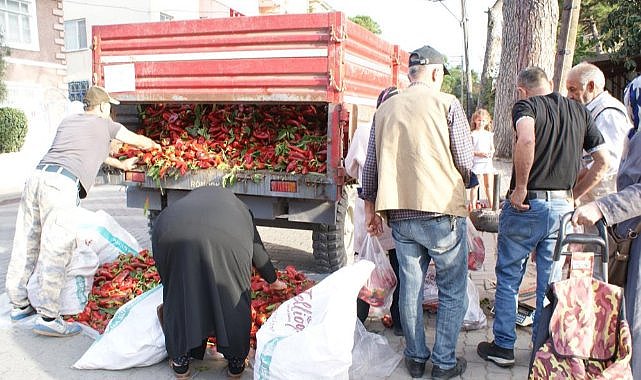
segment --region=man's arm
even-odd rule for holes
[[[131,170],[135,168],[138,161],[138,157],[133,157],[123,160],[122,161],[114,157],[108,156],[104,161],[104,163],[113,167],[126,171]]]
[[[578,199],[584,195],[604,177],[608,169],[608,155],[609,153],[607,149],[599,149],[599,150],[592,152],[591,155],[593,162],[591,166],[577,182],[573,190],[574,199]]]
[[[450,145],[450,149],[455,167],[461,175],[466,187],[470,184],[471,170],[473,166],[473,148],[469,125],[465,113],[457,99],[451,105],[447,117],[449,129]]]
[[[374,121],[371,129],[369,139],[366,158],[362,173],[362,187],[360,197],[364,200],[365,222],[365,226],[369,233],[373,235],[378,235],[382,234],[382,220],[375,212],[375,203],[377,195],[378,185],[378,173],[376,151],[376,145],[375,134],[376,126]]]
[[[141,149],[146,149],[144,150],[153,149],[160,149],[160,145],[155,142],[149,138],[145,136],[131,132],[126,128],[123,125],[118,131],[115,137],[116,139],[128,144],[133,145]]]
[[[515,174],[515,187],[510,197],[510,201],[513,206],[520,210],[525,210],[530,209],[528,205],[524,204],[527,194],[527,185],[534,158],[535,144],[535,125],[533,117],[526,116],[519,119],[516,124],[516,140],[513,149],[513,159]]]

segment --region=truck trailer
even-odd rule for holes
[[[127,206],[146,209],[151,225],[159,212],[194,188],[205,185],[226,186],[249,206],[258,225],[313,230],[313,255],[320,271],[331,272],[345,265],[358,247],[353,247],[353,205],[356,194],[355,181],[346,175],[343,164],[352,134],[358,123],[371,123],[378,93],[388,86],[407,86],[408,53],[350,21],[340,12],[255,16],[97,26],[93,26],[93,83],[105,87],[121,104],[115,107],[116,119],[130,129],[141,133],[150,122],[148,113],[164,109],[187,109],[196,125],[183,125],[194,135],[185,137],[199,141],[210,149],[220,149],[223,161],[235,156],[240,165],[231,166],[226,163],[186,167],[172,175],[161,176],[143,164],[142,171],[127,172],[117,177],[127,186]],[[273,163],[243,166],[242,157],[262,161],[266,152],[253,145],[276,145],[290,156],[310,141],[315,153],[293,165],[285,165],[279,156],[270,155]],[[221,138],[222,144],[236,141],[237,155],[231,147],[212,144],[212,131],[219,137],[235,131],[245,137],[243,146],[239,137]],[[315,122],[316,136],[311,131],[311,119],[304,115],[314,113],[321,123]],[[258,129],[268,137],[258,141]],[[281,114],[277,122],[269,109]],[[286,120],[281,117],[285,109],[291,117]],[[221,124],[222,131],[214,128],[215,123]],[[216,111],[222,115],[214,122]],[[110,175],[111,183],[119,180]]]

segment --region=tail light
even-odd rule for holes
[[[145,182],[145,178],[146,176],[144,172],[130,171],[126,171],[125,174],[125,180],[131,182],[136,182],[143,183]]]

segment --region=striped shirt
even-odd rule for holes
[[[459,101],[455,100],[451,105],[448,113],[447,120],[449,128],[450,148],[454,164],[461,175],[466,186],[469,185],[471,169],[473,165],[473,151],[470,133],[470,128],[465,114]],[[362,172],[362,190],[360,194],[361,198],[372,202],[376,201],[378,186],[378,174],[376,153],[375,132],[375,126],[373,123],[370,133],[366,160]],[[416,210],[400,209],[398,210],[388,210],[388,219],[392,221],[423,218],[431,218],[441,216],[441,213],[428,212]]]

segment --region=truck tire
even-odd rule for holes
[[[469,216],[474,226],[478,231],[491,232],[495,233],[498,232],[499,216],[499,211],[487,210],[481,209],[479,210],[472,210]]]
[[[313,254],[319,271],[326,273],[331,273],[352,262],[354,254],[354,204],[356,197],[356,189],[352,186],[344,186],[342,195],[337,208],[337,221],[336,225],[319,224],[313,231]]]
[[[159,210],[149,210],[147,211],[148,223],[149,233],[150,237],[151,237],[155,223],[156,220],[161,211]]]

